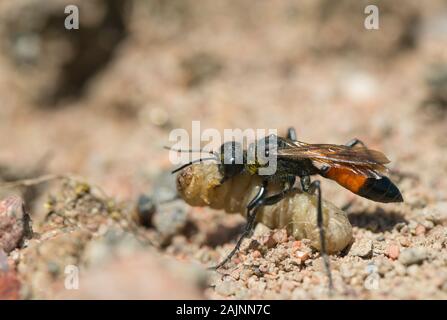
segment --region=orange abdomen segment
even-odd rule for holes
[[[399,190],[390,179],[385,176],[379,176],[376,178],[367,177],[345,168],[331,167],[321,174],[325,177],[335,181],[342,186],[354,193],[365,198],[375,201],[384,203],[395,202],[402,202],[403,198]]]
[[[348,169],[343,168],[331,167],[324,173],[324,177],[335,181],[342,186],[354,193],[358,194],[361,189],[364,185],[367,179],[367,177],[357,174]]]

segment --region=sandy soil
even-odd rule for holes
[[[446,174],[447,120],[447,9],[442,1],[411,1],[379,2],[380,30],[366,30],[363,26],[365,4],[357,1],[257,1],[255,6],[252,1],[149,1],[71,1],[88,12],[78,32],[62,29],[64,0],[0,2],[0,72],[0,179],[6,182],[47,173],[81,175],[87,184],[55,182],[26,188],[0,188],[0,199],[13,192],[22,196],[32,220],[34,233],[0,258],[0,297],[29,298],[76,297],[101,298],[152,298],[158,289],[161,298],[304,299],[328,298],[326,279],[319,253],[311,251],[306,240],[296,241],[279,230],[268,231],[259,224],[253,237],[245,242],[240,253],[220,272],[204,272],[204,268],[220,260],[233,246],[245,219],[205,208],[191,208],[179,201],[148,211],[147,228],[134,219],[137,200],[142,193],[160,199],[172,193],[175,188],[167,153],[163,148],[173,128],[191,129],[191,121],[200,119],[202,128],[274,128],[283,134],[288,126],[296,126],[300,141],[342,144],[355,137],[386,154],[392,162],[389,167],[401,174],[392,176],[406,200],[401,204],[379,204],[358,197],[331,182],[322,181],[324,198],[347,210],[354,234],[354,243],[341,254],[330,256],[335,286],[334,299],[445,299],[447,295],[447,183]],[[67,264],[81,267],[80,290],[69,292],[63,288]],[[151,270],[154,278],[167,280],[140,282],[142,270]],[[98,272],[109,290],[98,290]],[[97,271],[106,264],[107,271]],[[118,272],[128,267],[126,275]]]

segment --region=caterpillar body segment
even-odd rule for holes
[[[230,213],[238,213],[245,216],[247,212],[246,207],[262,185],[261,176],[244,173],[235,176],[221,184],[222,176],[216,163],[207,163],[189,166],[180,172],[177,177],[177,190],[182,199],[191,206],[205,206]],[[298,239],[309,239],[313,248],[320,250],[320,238],[317,223],[317,196],[302,192],[295,188],[282,200],[274,205],[262,206],[258,209],[257,220],[270,228],[286,228],[288,233]],[[330,202],[323,200],[322,205],[327,253],[337,253],[344,249],[352,240],[352,227],[345,213]],[[274,194],[281,190],[283,186],[269,183],[269,194]]]

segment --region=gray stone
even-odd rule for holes
[[[408,266],[414,264],[418,264],[424,261],[428,256],[427,250],[425,248],[419,247],[415,247],[413,248],[409,248],[401,252],[400,257],[399,255],[399,260],[403,265]]]
[[[366,258],[371,257],[371,256],[373,252],[373,242],[370,240],[357,240],[359,241],[355,241],[351,248],[349,252],[349,255],[353,256],[357,256],[362,258]]]

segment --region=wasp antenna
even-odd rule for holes
[[[183,165],[176,169],[171,172],[173,174],[195,163],[211,160],[218,160],[214,157],[209,157],[205,158],[201,158],[191,161],[188,163]]]
[[[218,155],[213,151],[208,151],[200,149],[196,150],[197,149],[178,149],[168,146],[163,146],[163,148],[172,151],[179,152],[196,153],[206,153],[214,156]]]

